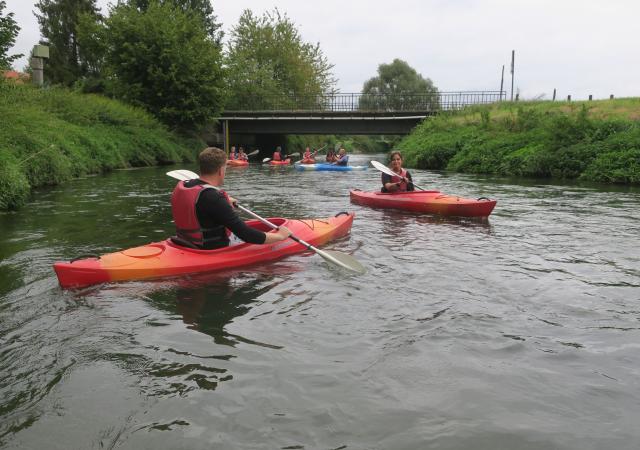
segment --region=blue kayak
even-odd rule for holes
[[[332,164],[324,163],[318,163],[316,164],[295,164],[295,168],[298,170],[304,170],[327,171],[345,171],[362,170],[366,170],[368,166],[341,166]]]

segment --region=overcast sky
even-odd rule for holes
[[[399,58],[406,61],[426,78],[430,78],[441,91],[480,90],[499,90],[502,66],[505,65],[505,89],[509,94],[511,83],[509,69],[512,49],[516,52],[515,91],[527,99],[543,96],[549,100],[555,87],[559,98],[585,99],[592,93],[594,98],[640,96],[640,0],[322,0],[318,1],[290,0],[213,0],[215,13],[226,31],[234,27],[243,9],[250,9],[259,14],[274,7],[285,13],[295,22],[306,42],[318,42],[334,68],[340,92],[360,92],[364,82],[376,74],[378,65]],[[28,0],[8,0],[4,13],[13,12],[21,30],[15,46],[10,52],[27,54],[39,38],[39,29],[33,13],[35,2]],[[105,13],[110,0],[97,0]],[[21,70],[26,64],[26,57],[13,66]]]

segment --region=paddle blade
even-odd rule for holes
[[[179,180],[188,180],[195,179],[199,178],[199,175],[191,171],[183,169],[178,169],[180,170],[174,170],[166,173],[166,175]]]
[[[255,150],[247,154],[247,156],[251,156],[255,155],[259,153],[259,149]]]
[[[366,268],[358,261],[353,257],[345,253],[337,251],[323,250],[318,249],[314,248],[317,254],[328,262],[346,269],[355,273],[362,274],[366,273]]]
[[[269,162],[271,159],[272,158],[270,158],[266,157],[268,158],[264,158],[262,162],[265,163]]]
[[[371,165],[378,170],[382,172],[391,176],[398,176],[393,171],[383,164],[377,161],[370,161]]]

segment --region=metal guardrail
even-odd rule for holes
[[[457,92],[443,92],[419,94],[382,94],[340,93],[321,95],[260,96],[249,96],[238,98],[225,108],[226,111],[304,111],[323,112],[434,112],[459,109],[470,105],[494,103],[506,100],[506,91],[459,91]]]

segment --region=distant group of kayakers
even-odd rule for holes
[[[349,161],[349,156],[345,148],[341,147],[337,151],[332,148],[327,151],[324,162],[340,166],[347,166]],[[243,147],[232,146],[230,150],[228,159],[235,161],[248,161],[250,155],[246,153]],[[306,147],[301,159],[299,162],[303,164],[313,164],[317,163],[316,154],[325,147],[311,151],[310,147]],[[272,156],[271,160],[278,162],[285,162],[291,155],[286,154],[283,150],[281,146],[277,146]],[[299,153],[295,153],[292,155],[299,155]]]

